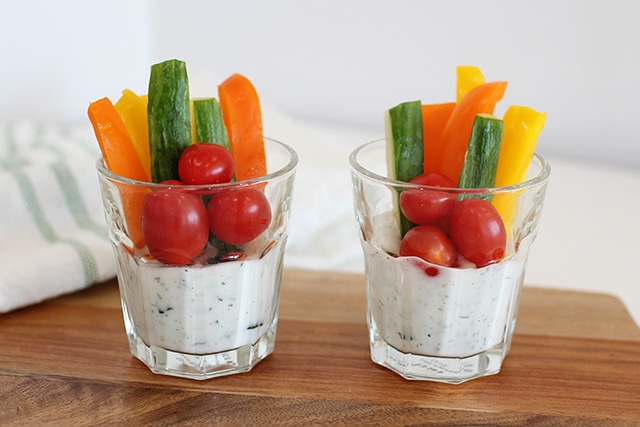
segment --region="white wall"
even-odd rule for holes
[[[86,110],[90,101],[106,96],[117,97],[122,89],[128,85],[145,84],[150,63],[151,39],[151,27],[150,0],[121,0],[99,1],[71,0],[3,0],[1,10],[0,41],[0,122],[22,119],[40,120],[48,122],[86,120]]]
[[[381,131],[381,111],[399,102],[420,98],[425,102],[444,102],[454,97],[455,65],[474,64],[482,68],[487,78],[511,81],[501,108],[512,103],[526,104],[550,113],[539,150],[640,168],[640,143],[636,125],[640,116],[640,48],[640,26],[636,25],[640,4],[635,0],[548,0],[526,1],[494,0],[475,1],[389,0],[254,0],[169,0],[55,1],[14,0],[4,3],[0,71],[0,121],[26,117],[47,120],[84,119],[87,102],[102,96],[117,97],[122,87],[145,91],[149,64],[171,57],[186,59],[193,82],[203,89],[210,83],[214,92],[217,79],[237,71],[251,77],[265,101],[295,115],[355,123]]]

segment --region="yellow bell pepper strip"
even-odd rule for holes
[[[457,184],[460,176],[475,116],[479,114],[493,114],[496,104],[503,98],[508,82],[500,81],[481,84],[471,90],[456,106],[443,131],[436,158],[436,171],[445,174]]]
[[[112,173],[128,178],[141,181],[149,181],[125,125],[111,101],[106,97],[89,104],[88,115],[92,125],[107,167]],[[141,229],[141,219],[142,207],[146,192],[135,190],[133,186],[128,185],[119,187],[121,194],[124,213],[127,225],[128,234],[134,246],[139,247],[145,247],[144,240]]]
[[[222,109],[223,119],[228,132],[232,155],[234,159],[236,180],[240,181],[266,175],[267,171],[261,108],[258,95],[252,83],[244,76],[236,73],[229,77],[219,85],[218,90],[219,95],[218,99]]]
[[[456,105],[455,101],[450,103],[430,104],[422,104],[423,129],[424,173],[435,171],[436,156],[438,151],[442,133],[451,114]]]
[[[139,96],[129,89],[124,89],[120,98],[116,103],[115,107],[123,121],[128,131],[146,174],[148,182],[151,178],[150,167],[150,156],[148,134],[147,103],[147,95]]]
[[[528,168],[536,147],[537,141],[546,121],[546,113],[539,112],[529,107],[521,106],[509,106],[503,117],[504,124],[503,139],[496,176],[496,186],[505,186],[519,184],[525,180]]]
[[[503,118],[504,125],[502,145],[498,162],[495,186],[499,187],[519,184],[526,179],[528,168],[534,153],[538,138],[544,126],[546,119],[546,113],[539,112],[529,107],[519,106],[510,106],[506,111]],[[492,202],[502,217],[508,234],[513,233],[512,226],[517,209],[518,194],[512,193],[500,193],[495,196]]]
[[[479,85],[486,83],[485,77],[481,71],[477,66],[458,66],[456,69],[457,78],[456,97],[457,97],[456,101],[459,102],[463,99],[466,94]]]

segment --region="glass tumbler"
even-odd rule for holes
[[[529,166],[526,182],[503,188],[468,189],[431,187],[391,180],[386,177],[385,140],[378,140],[361,146],[352,152],[349,159],[351,170],[356,221],[359,225],[361,246],[363,250],[367,292],[367,314],[371,357],[374,362],[391,370],[407,379],[439,381],[453,384],[498,373],[509,350],[514,329],[529,250],[537,232],[550,170],[549,163],[535,154]],[[500,214],[505,226],[506,244],[504,256],[500,261],[479,267],[461,257],[453,267],[433,264],[415,256],[398,256],[401,238],[398,194],[407,191],[436,191],[452,198],[456,203],[467,198],[481,198],[490,202]],[[446,234],[447,226],[445,221],[438,225]]]
[[[117,273],[125,327],[131,353],[155,373],[201,380],[249,371],[259,362],[273,352],[278,321],[279,297],[292,192],[298,157],[293,149],[275,140],[265,139],[268,175],[249,180],[213,185],[168,185],[130,180],[113,174],[105,167],[103,159],[96,161],[108,229],[117,264]],[[265,231],[248,243],[228,245],[210,233],[205,246],[195,258],[183,265],[165,264],[152,255],[144,237],[144,202],[155,194],[165,192],[180,192],[178,199],[201,200],[206,208],[217,196],[233,194],[237,198],[246,191],[260,191],[267,199],[272,218]],[[175,233],[170,227],[162,232]],[[238,214],[228,213],[235,219]]]

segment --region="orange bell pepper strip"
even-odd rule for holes
[[[103,98],[90,104],[88,110],[88,115],[91,122],[107,168],[115,174],[131,179],[141,181],[149,181],[125,125],[114,106],[108,98]],[[119,185],[128,234],[134,246],[139,247],[145,246],[141,228],[141,220],[142,206],[147,192],[136,190],[133,185]]]
[[[223,120],[228,131],[231,150],[235,165],[235,176],[238,181],[264,176],[267,172],[261,108],[259,97],[252,83],[245,76],[235,73],[220,84],[218,88],[219,100],[223,115]]]
[[[468,92],[469,92],[474,88],[482,84],[487,83],[484,76],[479,68],[475,66],[458,66],[456,69],[457,78],[456,97],[457,102],[460,102]]]
[[[423,130],[424,162],[424,173],[435,172],[436,157],[440,142],[442,133],[447,122],[456,105],[455,101],[450,103],[430,104],[422,104]]]
[[[91,103],[88,109],[88,115],[91,122],[103,156],[107,167],[113,173],[130,179],[142,181],[149,181],[126,126],[112,102],[107,98],[103,98]]]
[[[122,95],[115,105],[116,110],[122,119],[127,129],[140,160],[147,176],[147,180],[151,180],[149,140],[147,112],[147,96],[139,96],[129,89],[124,89]]]
[[[457,184],[462,170],[474,119],[477,114],[493,114],[496,104],[503,98],[508,82],[498,81],[481,84],[470,91],[455,107],[443,131],[436,158],[436,171],[445,174]]]

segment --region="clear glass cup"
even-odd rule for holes
[[[387,368],[407,379],[436,381],[456,384],[476,378],[498,373],[508,352],[515,326],[520,294],[525,274],[528,252],[537,232],[551,166],[542,157],[535,155],[530,165],[526,182],[509,187],[467,190],[455,188],[428,187],[386,179],[385,140],[369,142],[353,151],[349,159],[351,170],[355,211],[364,257],[367,292],[367,312],[371,357],[374,362]],[[399,257],[400,233],[396,209],[399,193],[408,189],[444,192],[460,200],[466,197],[480,197],[493,202],[504,218],[507,240],[505,256],[501,261],[481,268],[464,261],[456,267],[445,267],[427,262],[418,257]]]
[[[205,379],[249,371],[259,362],[274,351],[278,319],[279,297],[292,192],[298,157],[293,149],[277,141],[265,139],[268,175],[255,179],[218,185],[174,186],[135,181],[113,174],[106,168],[102,159],[96,161],[108,228],[117,263],[117,273],[125,326],[131,353],[156,373],[195,379]],[[270,206],[272,217],[267,230],[254,240],[244,245],[230,247],[210,237],[205,249],[188,265],[166,265],[152,258],[141,232],[141,207],[148,194],[160,191],[179,191],[194,194],[206,201],[217,194],[254,187],[265,194]]]

